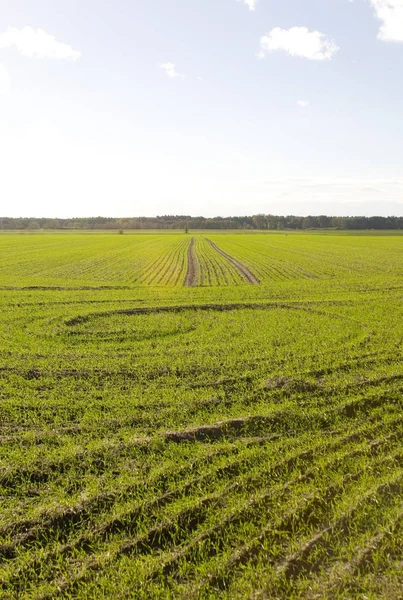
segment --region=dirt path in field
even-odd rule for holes
[[[186,287],[192,287],[197,286],[197,264],[195,252],[194,247],[195,241],[192,236],[189,246],[188,251],[188,268],[184,285]]]
[[[213,249],[226,258],[236,269],[239,273],[249,284],[254,285],[259,285],[260,283],[259,279],[250,272],[247,267],[231,256],[222,250],[213,242],[209,239],[205,238],[208,243],[213,247]]]

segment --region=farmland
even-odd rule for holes
[[[0,234],[0,441],[0,597],[5,599],[196,598],[403,598],[403,355],[403,235],[242,234],[203,232],[199,233],[101,234]]]

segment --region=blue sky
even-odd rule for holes
[[[278,214],[403,215],[403,0],[146,0],[3,0],[0,21],[0,214],[10,216],[148,216],[165,214],[218,215],[268,213]]]

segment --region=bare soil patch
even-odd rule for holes
[[[219,440],[226,437],[229,437],[246,435],[250,426],[266,423],[271,424],[275,421],[275,417],[258,415],[252,416],[236,418],[220,422],[214,424],[196,427],[180,431],[167,431],[162,434],[163,438],[169,441],[177,443],[188,442],[208,441]]]

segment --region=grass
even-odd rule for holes
[[[233,234],[201,233],[163,235],[61,234],[0,236],[0,441],[0,598],[55,598],[402,598],[403,530],[402,300],[403,238],[397,235]],[[197,268],[197,285],[185,286],[192,237]],[[261,282],[252,285],[237,263]]]

